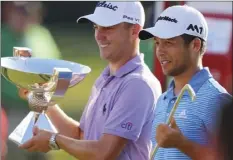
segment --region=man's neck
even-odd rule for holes
[[[109,62],[110,75],[114,75],[117,71],[118,70],[129,61],[135,57],[139,54],[139,50],[133,50],[135,51],[131,52],[131,54],[125,53],[127,54],[122,54],[124,55],[125,55],[125,56],[121,58],[117,61],[113,62]]]
[[[194,68],[189,68],[188,70],[183,73],[179,75],[174,77],[174,81],[175,85],[174,92],[175,95],[178,95],[183,87],[187,84],[188,84],[191,79],[192,79],[193,75],[194,75],[203,68],[202,66],[198,66]]]

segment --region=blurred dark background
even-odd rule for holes
[[[94,9],[97,2],[95,1],[78,1],[76,2],[72,1],[66,2],[58,1],[56,2],[44,2],[44,3],[46,10],[46,16],[44,20],[45,25],[46,24],[61,23],[72,23],[76,21],[77,19],[77,17],[79,17],[85,14],[89,14],[93,12],[93,8]],[[149,7],[153,7],[154,3],[153,1],[143,1],[141,2],[144,8],[147,15],[146,14],[147,19],[149,17],[151,17],[148,12]],[[144,27],[148,26],[149,21],[146,21],[146,26]]]

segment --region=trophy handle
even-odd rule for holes
[[[30,48],[24,47],[13,47],[13,57],[23,57],[28,58],[32,57],[32,50]],[[15,86],[19,89],[21,87]]]
[[[72,77],[72,71],[70,69],[66,68],[54,68],[54,72],[53,75],[50,80],[49,84],[47,88],[45,88],[45,91],[49,91],[50,93],[51,89],[53,92],[51,96],[50,102],[52,103],[58,99],[64,96],[66,92],[69,87]]]
[[[16,57],[25,57],[29,58],[32,57],[32,50],[30,48],[24,47],[13,47],[13,56]]]

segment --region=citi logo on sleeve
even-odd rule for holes
[[[105,2],[107,1],[101,1],[103,2],[98,2],[96,6],[97,7],[102,7],[110,9],[114,11],[116,11],[118,8],[118,6],[115,6],[110,3]]]
[[[156,22],[160,20],[162,20],[176,23],[178,22],[175,18],[171,18],[167,16],[163,16],[165,17],[160,16],[160,18],[159,16]]]
[[[197,33],[202,34],[203,28],[204,27],[199,27],[196,25],[190,24],[187,28],[187,30],[191,30],[190,29],[193,31],[196,31]]]
[[[123,123],[122,122],[121,127],[128,130],[131,130],[133,125],[131,122],[126,122],[128,123]]]

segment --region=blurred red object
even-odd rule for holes
[[[7,145],[8,129],[8,121],[6,113],[3,107],[2,106],[0,113],[1,111],[1,122],[0,120],[1,124],[1,135],[0,133],[1,137],[1,160],[4,160],[5,155],[6,157],[7,151]]]

